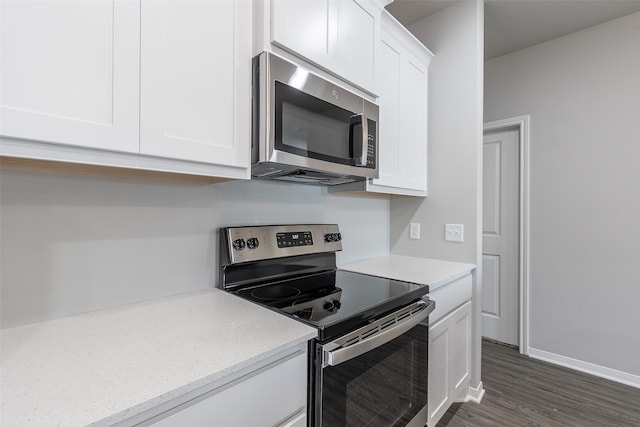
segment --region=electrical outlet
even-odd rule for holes
[[[420,239],[420,223],[410,223],[410,225],[409,238],[415,240]]]
[[[459,242],[463,242],[463,224],[445,224],[445,241]]]

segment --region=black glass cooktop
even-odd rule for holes
[[[336,269],[284,280],[280,280],[254,287],[250,286],[234,291],[237,295],[286,314],[317,328],[319,341],[323,341],[335,338],[361,325],[410,303],[428,293],[428,287],[415,284]]]

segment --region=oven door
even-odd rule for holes
[[[327,344],[317,345],[316,352],[314,423],[316,427],[368,426],[372,427],[409,426],[424,426],[427,420],[428,342],[428,316],[435,304],[429,301],[418,301],[368,325]]]

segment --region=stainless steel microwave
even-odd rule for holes
[[[378,128],[379,108],[374,103],[270,52],[264,52],[253,58],[252,119],[252,178],[273,179],[315,184],[334,185],[378,177]]]

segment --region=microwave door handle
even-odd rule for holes
[[[425,309],[393,327],[362,341],[345,348],[341,348],[336,350],[331,349],[336,346],[331,343],[322,346],[323,352],[323,365],[336,366],[361,355],[380,346],[385,344],[401,335],[420,323],[429,316],[430,310]]]
[[[350,133],[352,148],[352,154],[354,157],[356,167],[357,166],[367,166],[368,142],[368,125],[367,121],[362,113],[355,115],[351,117],[350,124]],[[362,151],[359,157],[356,157],[356,153],[354,151],[355,142],[353,139],[354,134],[353,130],[356,125],[360,125],[362,128]]]

